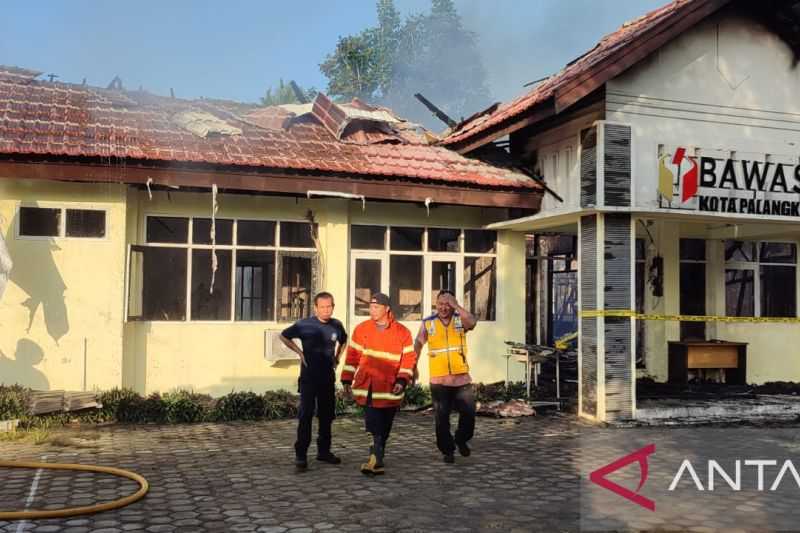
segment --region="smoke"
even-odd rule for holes
[[[487,72],[490,95],[494,101],[507,101],[527,91],[523,84],[557,73],[569,62],[592,48],[603,36],[616,30],[623,24],[665,4],[667,0],[618,0],[602,2],[595,0],[539,0],[524,2],[505,0],[490,2],[479,0],[456,0],[456,5],[465,27],[477,34],[479,55]]]

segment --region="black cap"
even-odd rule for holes
[[[391,303],[390,299],[386,294],[378,292],[379,293],[375,293],[371,296],[370,303],[375,303],[389,307],[391,307]]]

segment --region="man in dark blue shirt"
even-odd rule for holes
[[[347,334],[341,322],[333,318],[334,300],[329,292],[321,292],[314,297],[315,316],[300,320],[282,332],[281,339],[284,344],[299,355],[301,362],[301,371],[299,381],[300,402],[298,427],[295,448],[296,455],[295,464],[298,470],[303,471],[307,469],[307,451],[311,442],[313,417],[316,409],[319,424],[317,444],[317,460],[337,465],[342,461],[331,452],[331,428],[335,415],[335,370],[338,364],[340,355],[347,345]],[[303,344],[301,349],[290,339],[300,339]]]

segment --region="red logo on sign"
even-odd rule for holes
[[[590,473],[589,479],[594,483],[623,497],[651,511],[655,511],[655,502],[639,494],[638,493],[646,481],[648,476],[648,456],[655,452],[655,444],[651,444],[636,451],[600,468]],[[607,475],[624,467],[633,462],[638,462],[640,470],[640,481],[638,486],[634,492],[629,489],[607,479]]]
[[[681,164],[685,158],[691,163],[691,168],[682,176],[683,186],[681,201],[685,202],[696,195],[698,190],[698,164],[694,158],[689,158],[685,156],[686,148],[680,147],[675,152],[672,163],[679,167],[679,175]]]

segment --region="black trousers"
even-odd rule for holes
[[[376,437],[380,437],[384,444],[388,439],[390,434],[397,409],[396,407],[386,408],[378,408],[368,405],[365,410],[365,423],[366,431]]]
[[[331,448],[331,428],[335,415],[335,381],[320,381],[322,382],[306,381],[299,383],[300,401],[298,419],[297,440],[295,444],[295,449],[297,457],[305,457],[311,442],[312,434],[312,423],[315,412],[318,419],[318,428],[317,451],[318,455],[324,455],[329,453]]]
[[[453,454],[457,443],[465,444],[473,437],[475,424],[475,400],[474,389],[471,384],[458,387],[431,384],[431,391],[435,416],[436,437],[438,449],[444,454]],[[458,425],[454,438],[450,430],[450,414],[454,410],[459,413]]]

